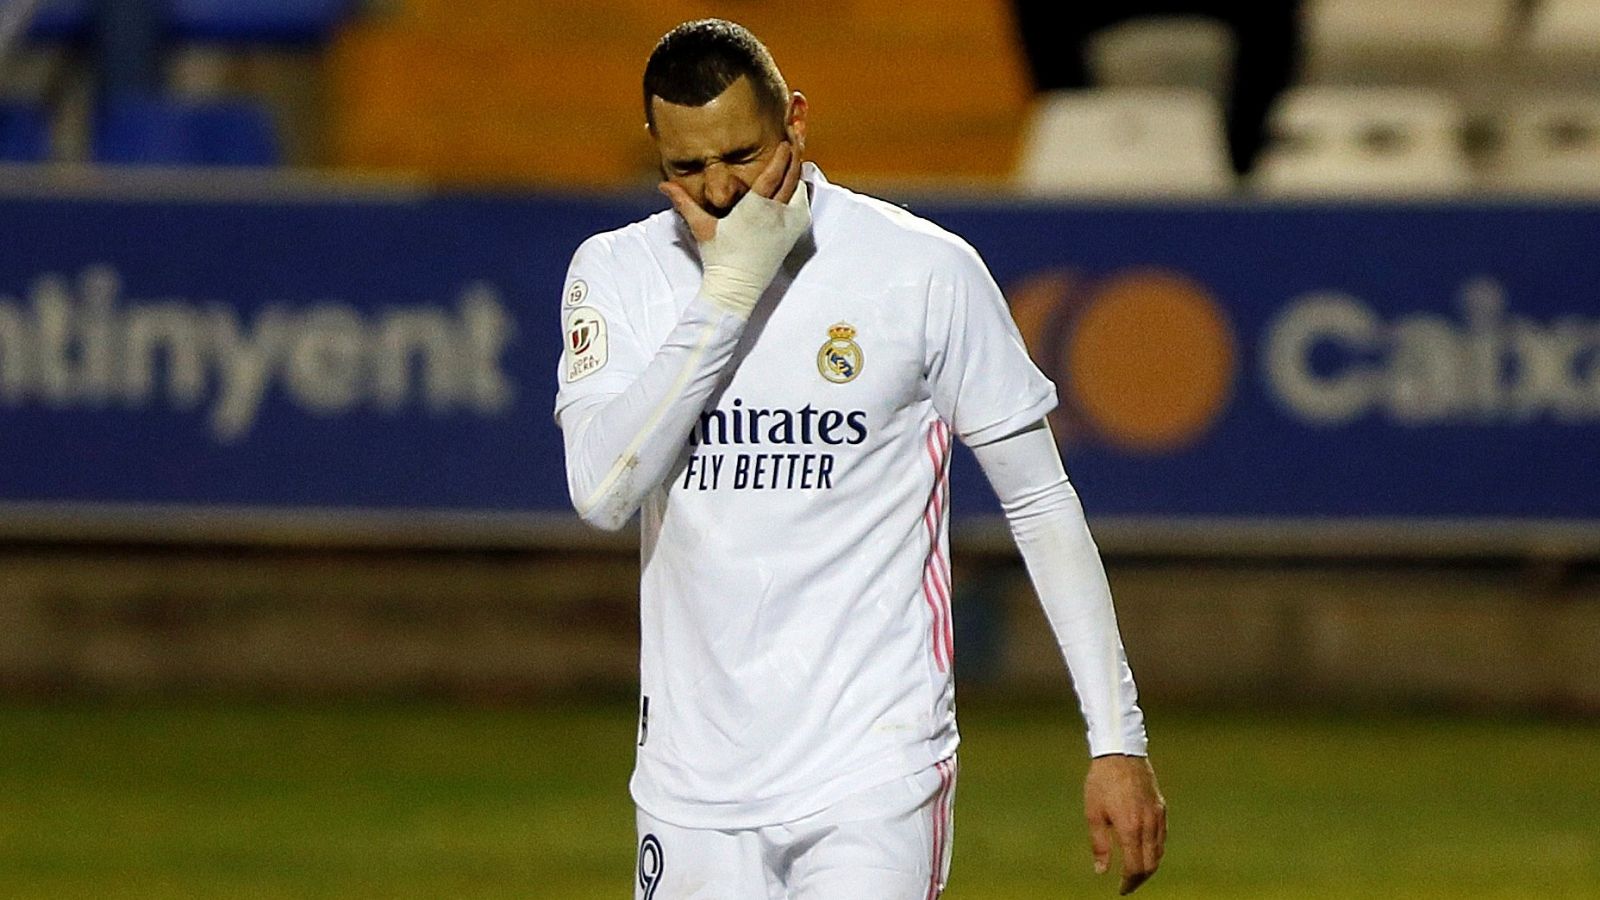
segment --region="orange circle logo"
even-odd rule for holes
[[[1066,407],[1058,418],[1068,431],[1088,431],[1104,441],[1127,450],[1148,453],[1170,452],[1191,444],[1206,433],[1226,409],[1234,387],[1237,356],[1233,330],[1217,301],[1198,283],[1181,274],[1156,268],[1118,272],[1083,295],[1072,289],[1072,280],[1060,273],[1047,273],[1031,279],[1016,292],[1015,312],[1035,354],[1062,386]]]

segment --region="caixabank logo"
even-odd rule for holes
[[[1065,270],[1040,271],[1016,283],[1009,292],[1013,314],[1036,362],[1057,383],[1061,401],[1052,423],[1066,438],[1110,445],[1131,452],[1154,454],[1174,452],[1202,440],[1226,412],[1234,397],[1240,369],[1237,331],[1219,301],[1198,281],[1180,272],[1156,268],[1132,268],[1090,281]]]
[[[1180,271],[1131,267],[1091,280],[1061,269],[1038,272],[1014,284],[1009,292],[1014,316],[1035,359],[1058,386],[1062,402],[1052,421],[1067,439],[1139,454],[1172,454],[1205,440],[1240,400],[1244,379],[1253,379],[1250,395],[1269,398],[1276,420],[1323,434],[1374,422],[1406,434],[1432,428],[1594,427],[1600,424],[1600,316],[1567,312],[1533,315],[1516,310],[1504,285],[1490,276],[1464,276],[1451,296],[1416,296],[1396,285],[1393,297],[1371,298],[1329,288],[1296,292],[1239,322],[1207,286]]]

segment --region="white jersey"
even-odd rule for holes
[[[661,819],[690,827],[749,828],[797,819],[863,789],[920,771],[953,754],[958,741],[953,708],[947,477],[952,434],[974,444],[1004,436],[1039,420],[1056,405],[1054,386],[1030,361],[1001,293],[975,251],[961,239],[904,210],[830,184],[808,163],[814,244],[803,264],[782,274],[754,314],[670,477],[646,495],[642,508],[641,719],[632,794],[641,808]],[[556,417],[576,401],[622,393],[653,358],[702,284],[696,245],[675,213],[667,211],[584,242],[569,269],[563,321],[568,344],[561,368]]]

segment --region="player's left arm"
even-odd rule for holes
[[[1163,855],[1166,837],[1166,807],[1147,756],[1147,740],[1131,671],[1127,664],[1103,564],[1047,423],[1041,420],[1021,431],[971,448],[1001,501],[1007,521],[1070,671],[1088,728],[1091,762],[1083,788],[1096,873],[1107,871],[1113,842],[1120,847],[1122,859],[1121,894],[1132,892],[1155,872]]]
[[[1000,289],[973,247],[953,239],[931,256],[926,327],[926,377],[935,410],[975,453],[1004,506],[1009,524],[1066,661],[1087,723],[1091,763],[1084,794],[1097,871],[1107,868],[1113,837],[1123,850],[1123,893],[1133,890],[1156,870],[1165,842],[1165,807],[1146,757],[1145,729],[1132,676],[1125,658],[1104,568],[1044,417],[1055,406],[1055,388],[1031,361]]]

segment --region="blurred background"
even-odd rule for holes
[[[569,511],[552,407],[565,265],[582,238],[662,209],[638,82],[654,40],[681,20],[717,14],[751,26],[812,105],[810,154],[832,180],[904,204],[972,241],[996,274],[1035,358],[1060,389],[1054,426],[1106,559],[1174,821],[1163,873],[1141,892],[1170,897],[1600,897],[1600,0],[1011,3],[994,0],[660,0],[5,0],[0,13],[0,897],[623,896],[630,890],[638,538],[586,531]],[[965,744],[952,899],[1100,895],[1078,821],[1082,731],[1061,663],[980,471],[963,456],[954,475],[957,655]]]

